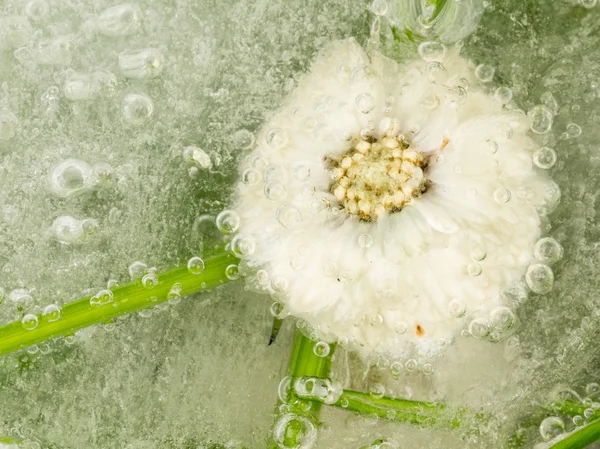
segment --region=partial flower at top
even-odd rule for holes
[[[454,50],[432,42],[421,49],[422,59],[399,64],[375,52],[369,57],[353,39],[331,43],[318,57],[293,94],[258,135],[256,150],[245,159],[235,207],[241,218],[241,238],[254,243],[243,259],[249,285],[272,295],[288,313],[306,321],[323,339],[347,342],[365,354],[429,354],[472,323],[474,336],[485,336],[487,319],[506,303],[503,293],[521,280],[531,260],[532,249],[540,234],[540,220],[558,201],[558,187],[531,162],[538,145],[528,137],[529,121],[521,111],[511,110],[477,86],[474,67]]]

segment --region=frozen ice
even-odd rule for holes
[[[396,42],[388,25],[411,24],[397,9],[409,1],[287,0],[145,0],[130,2],[55,0],[6,0],[0,4],[0,321],[19,320],[32,327],[31,312],[59,316],[62,305],[84,295],[94,296],[116,282],[129,283],[132,263],[141,277],[192,261],[194,270],[218,240],[238,226],[233,214],[222,215],[238,176],[237,165],[253,146],[255,130],[271,116],[320,48],[331,40],[351,36],[367,44],[373,19],[380,20],[381,44],[387,55],[400,59],[418,53],[418,45],[407,38]],[[468,27],[443,29],[445,46],[421,47],[421,51],[445,48],[461,37],[464,53],[485,70],[481,80],[492,96],[503,85],[502,104],[545,113],[534,125],[535,139],[554,152],[551,163],[543,164],[560,188],[560,204],[543,222],[544,234],[556,241],[565,252],[552,266],[553,286],[530,294],[526,283],[506,293],[515,306],[516,319],[510,335],[495,343],[479,340],[468,331],[427,367],[389,360],[361,360],[341,347],[336,352],[332,377],[344,387],[368,392],[383,387],[386,395],[440,402],[482,410],[494,416],[479,436],[436,428],[429,429],[353,415],[344,410],[324,407],[315,448],[360,448],[382,438],[397,447],[460,449],[503,446],[535,404],[547,404],[567,393],[598,398],[587,386],[599,381],[600,355],[596,336],[600,319],[600,229],[596,201],[600,184],[600,26],[594,1],[496,0],[475,11]],[[285,375],[293,324],[287,320],[274,345],[268,346],[274,302],[235,283],[89,329],[0,358],[0,437],[15,438],[1,447],[40,448],[262,448],[271,432],[279,382]],[[256,183],[264,167],[257,161],[241,180]],[[522,430],[533,444],[544,441],[537,427]],[[278,146],[286,137],[274,129],[268,143]],[[469,37],[462,34],[471,25],[482,11],[481,23]],[[239,238],[235,247],[242,253],[253,245]],[[285,195],[273,179],[268,194]],[[290,211],[282,211],[282,221],[298,220]],[[233,264],[229,274],[235,278],[242,272]],[[559,198],[558,189],[549,189],[548,195]],[[192,160],[181,155],[193,148]],[[309,176],[301,168],[294,176]],[[567,432],[575,425],[564,420]],[[360,238],[367,247],[369,235]]]

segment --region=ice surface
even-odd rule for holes
[[[36,312],[48,304],[61,304],[105,287],[109,280],[128,281],[128,265],[137,260],[165,270],[207,250],[207,235],[216,232],[209,219],[225,208],[248,137],[273,112],[320,47],[330,40],[353,35],[365,43],[373,18],[370,1],[326,0],[227,0],[110,2],[104,0],[88,3],[66,0],[5,0],[0,5],[0,286],[8,296],[0,308],[3,323],[19,316],[18,304]],[[389,394],[467,406],[493,413],[494,418],[478,437],[354,417],[341,410],[324,410],[318,448],[359,448],[384,436],[399,447],[432,448],[501,447],[527,412],[571,388],[584,398],[586,384],[598,381],[599,347],[596,340],[599,305],[600,228],[596,216],[600,161],[600,68],[598,7],[586,8],[573,1],[500,0],[487,3],[481,25],[464,43],[464,54],[495,67],[494,86],[507,85],[524,111],[541,104],[558,109],[551,132],[539,138],[559,154],[552,172],[562,191],[561,205],[551,217],[546,232],[565,247],[565,257],[554,266],[555,284],[551,294],[530,297],[518,311],[520,329],[506,341],[494,344],[464,339],[448,351],[430,376],[406,373],[393,380],[385,367],[371,367],[342,350],[336,356],[333,374],[347,387],[366,390],[380,382]],[[288,322],[274,346],[266,347],[270,328],[269,300],[230,285],[151,314],[144,313],[2,358],[0,369],[0,434],[22,439],[21,448],[151,448],[266,447],[280,379],[285,373],[291,333]],[[415,52],[414,44],[405,43],[399,56]],[[537,428],[524,433],[540,440]]]

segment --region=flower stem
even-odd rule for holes
[[[310,438],[310,431],[307,427],[317,428],[322,403],[299,398],[291,387],[297,378],[304,377],[327,378],[330,374],[332,358],[335,348],[334,344],[330,345],[330,353],[324,357],[316,356],[314,349],[315,343],[303,335],[300,331],[296,329],[288,370],[288,377],[290,381],[290,387],[285,402],[280,399],[277,403],[275,414],[275,423],[273,435],[269,442],[269,448],[292,447],[299,447],[306,438]],[[283,421],[286,426],[280,426]],[[292,415],[294,419],[289,419]]]
[[[471,413],[464,409],[452,409],[439,404],[386,397],[378,397],[365,393],[345,389],[337,401],[329,405],[369,416],[376,416],[393,421],[409,423],[423,427],[430,427],[436,425],[451,429],[465,426],[467,422],[476,425],[486,419],[485,415]],[[312,396],[310,400],[319,401],[317,397]]]
[[[595,442],[600,440],[600,420],[595,420],[569,434],[569,435],[551,446],[547,449],[582,449]]]
[[[140,281],[135,282],[111,289],[109,294],[105,294],[102,301],[93,301],[93,295],[65,304],[59,313],[35,315],[38,325],[32,317],[28,317],[26,322],[16,321],[0,326],[0,356],[59,336],[68,335],[79,329],[108,321],[116,317],[136,311],[167,301],[176,297],[200,291],[227,282],[226,269],[229,265],[237,263],[237,259],[229,253],[223,253],[206,259],[204,271],[195,275],[185,266],[175,268],[170,271],[160,274],[158,282],[151,288],[144,287]]]

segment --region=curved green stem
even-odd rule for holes
[[[386,397],[376,397],[366,393],[349,390],[344,390],[337,401],[328,405],[370,416],[375,416],[394,421],[408,423],[424,427],[438,426],[451,429],[466,426],[468,422],[476,425],[487,418],[482,414],[474,414],[464,409],[452,409],[444,405],[439,404]],[[322,402],[319,398],[311,397],[310,400]]]
[[[104,322],[119,316],[143,309],[170,300],[174,300],[180,296],[200,291],[227,282],[226,267],[239,261],[229,253],[223,253],[206,259],[204,270],[198,274],[191,273],[187,267],[179,267],[158,276],[158,282],[148,289],[139,281],[104,291],[99,295],[87,297],[65,304],[61,310],[26,316],[23,320],[0,326],[0,356],[59,336],[68,335],[79,329]]]
[[[548,449],[581,449],[585,448],[589,445],[600,440],[600,419],[589,423],[583,427],[574,431],[556,443],[548,447]]]

